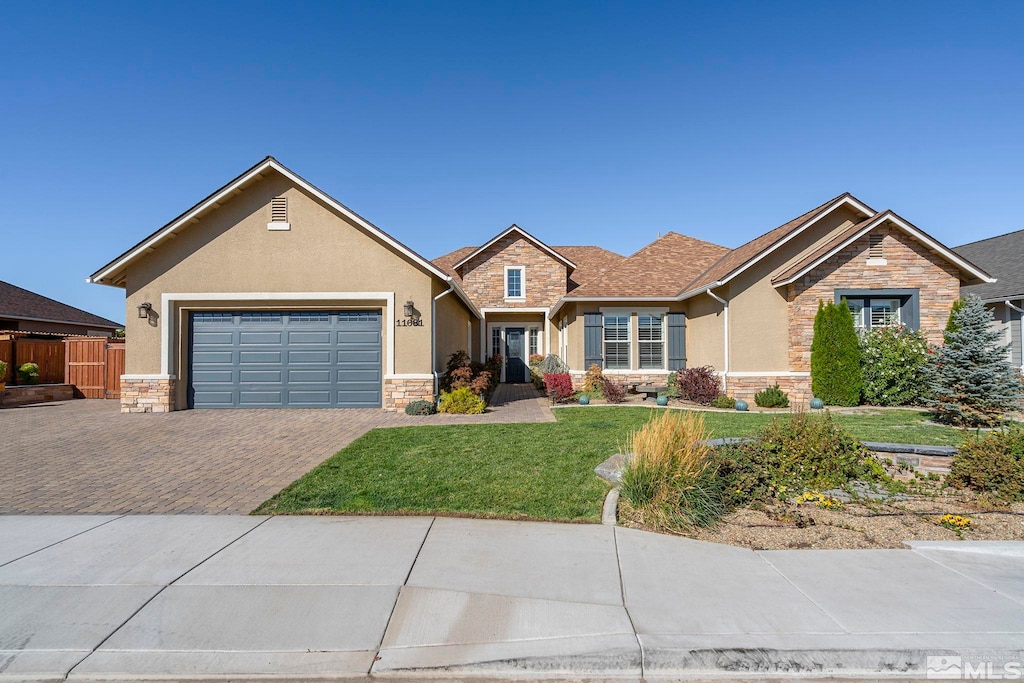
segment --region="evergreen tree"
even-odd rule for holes
[[[859,342],[852,314],[845,300],[826,303],[819,301],[819,308],[814,320],[814,335],[811,347],[811,368],[812,390],[815,397],[820,398],[828,405],[854,406],[860,403],[862,384]]]
[[[963,308],[965,301],[963,298],[959,298],[954,303],[951,308],[950,314],[944,332],[944,343],[948,343],[948,334],[956,330],[957,326],[955,319],[958,312]]]
[[[1001,332],[989,326],[994,318],[977,296],[969,295],[959,306],[955,303],[951,322],[945,333],[945,345],[934,352],[928,369],[929,389],[932,397],[927,401],[938,420],[966,426],[990,425],[999,421],[1004,413],[1017,409],[1022,398],[1021,385],[1009,360],[1008,346],[1000,343]]]

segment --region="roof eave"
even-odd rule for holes
[[[503,231],[459,261],[451,266],[453,270],[457,270],[482,252],[490,246],[510,233],[514,231],[518,232],[530,241],[553,257],[565,264],[571,272],[577,268],[576,264],[556,251],[552,248],[517,225],[513,224]]]

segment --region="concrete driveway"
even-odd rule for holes
[[[466,423],[554,421],[553,415],[538,392],[528,385],[501,385],[486,415],[415,417],[373,409],[359,410],[232,410],[180,411],[167,414],[120,414],[117,401],[81,400],[0,410],[0,514],[77,513],[115,514],[128,513],[248,513],[275,493],[373,427]]]
[[[113,680],[421,680],[554,679],[629,682],[657,680],[817,680],[850,677],[859,680],[922,680],[929,668],[957,657],[975,668],[989,661],[998,673],[1006,663],[1024,661],[1024,543],[920,543],[914,550],[798,551],[759,552],[615,527],[419,517],[137,516],[0,517],[0,680],[106,681]]]

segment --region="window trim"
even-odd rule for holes
[[[522,302],[526,302],[526,287],[525,266],[521,265],[505,265],[503,269],[503,288],[505,301]],[[520,294],[516,296],[509,295],[509,272],[518,270],[520,274]]]
[[[834,291],[835,302],[840,303],[843,299],[850,300],[859,300],[863,303],[870,300],[894,299],[899,301],[899,308],[898,312],[900,324],[904,325],[910,329],[915,330],[920,329],[920,289],[905,288],[903,289],[863,289],[859,290],[845,289],[838,289]],[[857,330],[871,330],[869,312],[864,327],[858,327]]]
[[[527,356],[538,355],[544,352],[541,343],[540,328],[535,326],[527,328]]]
[[[667,366],[667,313],[643,312],[636,313],[637,323],[637,368],[640,371],[651,370],[665,370]],[[658,328],[660,331],[660,340],[654,341],[640,339],[640,332],[641,328],[640,317],[654,317],[656,316],[660,318],[660,324]],[[660,342],[661,349],[661,364],[658,366],[644,367],[643,362],[642,344],[654,344]]]

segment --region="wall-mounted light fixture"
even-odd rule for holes
[[[139,319],[148,319],[152,312],[152,304],[148,302],[144,302],[137,307]]]
[[[413,301],[409,300],[404,305],[404,314],[406,318],[411,318],[415,316],[415,307]]]

